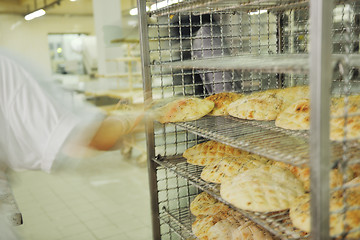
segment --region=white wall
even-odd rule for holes
[[[22,16],[14,15],[8,15],[0,14],[0,46],[13,50],[36,62],[41,65],[48,75],[51,73],[51,67],[48,46],[48,33],[86,33],[94,35],[94,22],[93,17],[72,17],[50,16],[46,15],[31,21],[25,21]]]

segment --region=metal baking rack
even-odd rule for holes
[[[258,212],[247,211],[239,209],[235,207],[231,204],[221,198],[219,190],[219,184],[210,183],[205,181],[200,178],[202,167],[197,166],[186,163],[186,159],[181,156],[171,156],[163,157],[159,156],[153,159],[153,160],[161,166],[168,169],[172,171],[179,176],[185,179],[193,184],[203,191],[208,193],[218,200],[228,205],[242,214],[242,215],[258,224],[265,229],[280,239],[304,239],[308,238],[308,234],[300,231],[292,226],[291,221],[288,214],[288,211],[270,212],[266,213]],[[173,220],[174,221],[188,221],[187,219],[181,220]]]
[[[328,197],[326,186],[327,182],[325,171],[331,159],[333,167],[342,168],[344,174],[351,162],[360,162],[360,145],[357,140],[332,141],[328,146],[326,129],[330,119],[321,111],[328,107],[327,97],[340,95],[360,94],[360,56],[359,52],[360,14],[360,1],[350,0],[334,0],[334,7],[326,1],[309,0],[138,0],[143,66],[144,94],[146,101],[162,99],[169,100],[175,97],[206,97],[216,92],[211,90],[221,83],[226,91],[245,93],[303,85],[310,85],[310,99],[316,114],[311,115],[311,123],[314,131],[292,131],[276,127],[273,121],[255,121],[243,120],[228,116],[217,117],[207,116],[195,121],[169,124],[161,124],[147,120],[147,143],[152,215],[153,239],[192,239],[190,223],[192,219],[188,209],[192,199],[201,191],[205,191],[221,201],[217,184],[208,183],[200,179],[201,167],[187,164],[181,154],[188,148],[204,141],[210,139],[272,159],[298,166],[308,162],[313,175],[321,177],[312,179],[311,188],[316,197],[311,205],[320,211],[312,211],[312,237],[320,239],[320,235],[327,239],[329,235],[328,229],[323,227],[329,218],[327,205]],[[309,237],[293,228],[286,211],[274,214],[240,211],[244,215],[266,229],[280,239],[301,239]],[[327,96],[328,82],[331,87],[331,95]],[[333,19],[328,19],[319,18],[332,15]],[[343,229],[343,237],[347,234],[347,230]],[[164,225],[171,226],[167,230]]]
[[[240,9],[246,11],[256,10],[261,9],[274,9],[278,10],[291,9],[297,8],[304,7],[308,5],[308,0],[249,0],[211,0],[180,0],[176,1],[172,1],[175,3],[166,7],[157,8],[154,1],[153,9],[149,11],[149,16],[155,15],[159,16],[171,13],[180,13],[189,11],[193,11],[199,13],[208,13],[212,11],[235,10]]]
[[[160,213],[160,220],[161,220],[168,225],[171,230],[179,237],[182,239],[186,240],[191,239],[196,239],[196,237],[192,232],[192,223],[195,219],[195,217],[193,216],[188,208],[175,209],[170,211],[164,207],[162,210],[162,213]]]
[[[160,65],[164,67],[178,69],[202,69],[225,70],[231,70],[236,69],[256,72],[279,73],[284,73],[307,74],[309,71],[309,63],[307,54],[276,54],[272,55],[250,55],[238,56],[216,57],[205,59],[193,60],[177,61],[161,63],[155,61],[154,65]],[[360,56],[357,54],[348,56],[348,64],[353,67],[360,67]],[[332,55],[332,64],[335,65],[344,60],[345,55],[337,54]]]
[[[309,162],[309,131],[305,130],[300,131],[283,129],[275,126],[274,121],[262,121],[244,120],[229,116],[206,116],[198,120],[186,122],[179,122],[174,124],[203,137],[210,139],[253,153],[261,155],[270,159],[287,163],[297,166],[301,166]],[[332,142],[332,162],[336,162],[341,157],[344,152],[341,142]],[[351,154],[348,161],[355,161],[360,158],[360,144],[356,141],[349,145]]]

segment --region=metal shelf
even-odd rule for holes
[[[155,65],[177,69],[201,69],[224,70],[244,70],[257,72],[278,73],[292,73],[305,74],[309,73],[309,67],[308,54],[275,54],[271,55],[254,55],[232,56],[216,57],[203,59],[167,62],[162,63],[156,62]],[[332,61],[333,65],[337,64],[338,62],[343,61],[345,57],[348,57],[349,66],[360,67],[360,54],[347,55],[340,54],[334,54],[332,57]]]
[[[285,162],[297,166],[304,164],[309,162],[309,131],[303,130],[304,131],[287,130],[282,128],[276,127],[274,121],[260,121],[244,120],[229,116],[206,116],[198,120],[186,122],[172,123],[200,136],[210,139],[253,153],[278,161]],[[350,161],[360,159],[360,147],[358,141],[351,142],[353,143],[348,142],[348,147],[347,151],[352,153],[348,156]],[[334,163],[341,158],[344,153],[342,142],[332,142],[332,160]]]
[[[163,210],[161,214],[160,215],[160,220],[164,221],[169,227],[171,229],[182,239],[186,240],[191,239],[197,239],[195,235],[192,232],[192,222],[195,221],[195,216],[192,215],[189,209],[190,208],[177,209],[169,211],[165,208],[163,208]]]
[[[299,8],[308,6],[308,0],[271,0],[273,1],[265,0],[201,0],[185,0],[183,1],[179,0],[179,2],[168,6],[159,8],[151,11],[149,13],[150,16],[155,15],[159,16],[167,14],[171,14],[183,12],[188,12],[207,13],[217,11],[236,10],[249,11],[263,9],[272,10],[281,10]]]
[[[193,13],[202,14],[213,12],[247,11],[248,12],[261,10],[278,11],[282,11],[294,9],[305,8],[309,7],[309,0],[177,0],[179,1],[164,7],[159,5],[158,9],[153,5],[155,9],[148,12],[149,16],[160,16],[170,14],[183,13],[183,14],[191,12]],[[346,0],[335,0],[335,4],[346,2]],[[155,4],[161,0],[151,0],[152,4]]]
[[[308,234],[300,231],[293,227],[287,211],[272,212],[266,213],[247,211],[239,209],[235,207],[226,201],[221,198],[219,190],[219,184],[209,183],[205,181],[200,178],[202,167],[197,166],[189,164],[186,161],[182,156],[172,156],[162,157],[160,156],[152,160],[158,164],[172,171],[179,176],[187,180],[194,185],[200,189],[208,193],[214,197],[218,200],[228,205],[240,213],[247,218],[253,221],[274,235],[281,239],[308,239]],[[180,222],[183,220],[179,219],[177,220]]]

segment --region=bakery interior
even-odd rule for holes
[[[68,0],[9,0],[0,0],[0,46],[13,51],[28,59],[35,61],[51,78],[55,85],[63,90],[64,98],[69,98],[76,104],[87,102],[106,112],[112,111],[127,112],[142,108],[143,103],[138,26],[137,16],[130,15],[130,10],[136,7],[136,0],[99,1],[85,0],[72,1]],[[66,169],[60,169],[49,174],[41,171],[32,171],[10,172],[6,177],[10,184],[11,189],[23,222],[15,227],[20,239],[33,240],[74,239],[78,240],[113,239],[151,239],[150,206],[146,162],[145,138],[144,131],[142,130],[125,138],[122,149],[105,153],[79,162],[67,159]],[[46,15],[27,21],[24,16],[38,9],[45,9]]]
[[[14,225],[21,239],[39,240],[46,239],[73,240],[153,239],[360,239],[360,155],[359,151],[360,101],[359,67],[360,0],[264,0],[44,0],[0,0],[0,45],[21,52],[25,57],[37,60],[51,76],[52,80],[75,105],[86,102],[109,114],[123,114],[145,110],[148,116],[139,129],[121,142],[122,148],[80,162],[65,156],[66,167],[58,169],[50,174],[39,171],[10,172],[7,177],[15,204]],[[30,20],[24,20],[24,15],[42,7],[46,10],[46,15]]]

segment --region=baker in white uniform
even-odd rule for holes
[[[93,150],[107,150],[114,146],[118,139],[128,132],[134,122],[133,117],[122,118],[114,116],[106,116],[94,107],[85,104],[74,109],[69,100],[68,101],[57,87],[48,82],[31,66],[12,56],[4,50],[0,49],[0,156],[0,160],[13,170],[37,170],[50,171],[57,154],[61,151],[71,155],[82,156]]]
[[[139,118],[130,116],[125,117],[106,116],[94,107],[86,104],[75,109],[71,103],[71,99],[67,100],[57,86],[50,84],[43,75],[36,71],[34,67],[23,61],[0,47],[0,170],[4,172],[7,167],[16,170],[42,170],[46,172],[50,172],[59,153],[77,157],[82,157],[99,150],[110,150],[121,137],[128,133],[134,126]],[[15,235],[0,218],[0,231],[2,236],[8,235],[7,239],[15,239]],[[1,202],[0,204],[0,216],[1,212]]]

